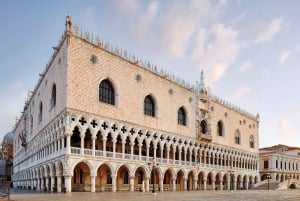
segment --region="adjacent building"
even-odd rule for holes
[[[212,94],[211,90],[205,86],[203,72],[198,83],[192,85],[130,54],[86,33],[80,34],[77,26],[72,26],[71,17],[67,16],[64,33],[43,73],[40,75],[38,83],[26,101],[23,112],[14,129],[14,152],[13,183],[15,187],[52,191],[91,191],[151,191],[154,185],[155,190],[166,191],[224,189],[248,189],[259,181],[258,159],[259,129],[259,115],[253,115]]]
[[[265,180],[270,174],[270,179],[275,180],[279,182],[283,182],[289,179],[293,179],[300,180],[300,147],[293,147],[285,145],[280,144],[273,146],[259,149],[260,165],[260,174],[261,180]]]

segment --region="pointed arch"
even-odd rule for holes
[[[241,135],[239,130],[236,130],[235,133],[235,144],[241,144]]]
[[[251,135],[249,139],[249,144],[250,148],[255,148],[255,140],[253,135]]]
[[[144,100],[144,114],[150,116],[155,117],[156,113],[155,115],[155,103],[153,97],[151,95],[147,95]]]
[[[185,107],[180,107],[178,110],[177,115],[178,113],[177,120],[178,124],[181,125],[186,126],[187,123],[186,118],[186,112],[184,108]]]
[[[102,102],[107,103],[113,105],[115,105],[115,91],[113,86],[111,82],[107,79],[106,79],[102,81],[101,82],[99,85],[99,101]]]
[[[218,136],[224,136],[224,125],[222,120],[219,120],[217,123],[217,132]]]
[[[207,134],[208,129],[207,128],[207,124],[205,120],[202,120],[200,123],[200,129],[201,133],[206,134]]]
[[[41,100],[39,106],[39,110],[38,119],[40,123],[42,121],[43,111],[43,104]]]
[[[51,96],[51,97],[50,103],[51,109],[55,107],[56,105],[56,99],[57,95],[56,88],[56,84],[54,83],[52,87]]]

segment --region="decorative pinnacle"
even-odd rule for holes
[[[70,15],[70,13],[69,11],[67,17],[66,15],[65,27],[66,31],[70,31],[71,29],[72,23],[72,19]]]

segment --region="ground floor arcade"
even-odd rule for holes
[[[197,166],[168,166],[151,161],[150,163],[143,162],[137,163],[133,161],[91,160],[81,157],[76,156],[72,157],[68,156],[51,162],[48,162],[32,169],[14,175],[14,187],[40,190],[60,192],[64,190],[68,192],[75,191],[103,192],[106,191],[152,191],[154,187],[158,191],[174,191],[197,190],[227,190],[248,189],[252,187],[259,179],[256,172],[232,171],[210,168],[204,168]]]

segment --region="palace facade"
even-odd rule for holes
[[[216,189],[220,190],[237,189],[248,189],[260,180],[259,173],[258,145],[259,141],[259,115],[253,115],[213,95],[209,88],[205,86],[203,72],[197,85],[192,85],[128,53],[101,41],[98,37],[94,38],[87,33],[82,34],[78,33],[78,27],[72,26],[70,15],[66,20],[66,29],[49,62],[40,77],[38,83],[26,101],[23,112],[14,129],[14,150],[13,183],[15,187],[59,192],[84,191],[96,192],[109,191],[150,191],[154,188],[161,191],[202,190]]]

